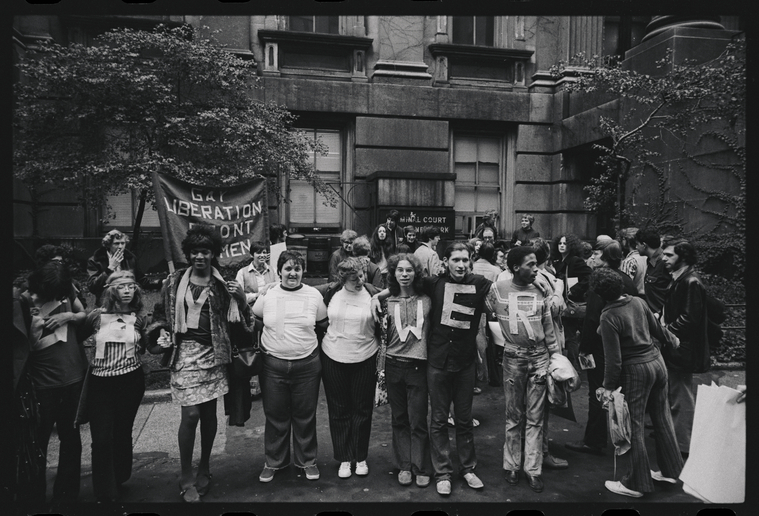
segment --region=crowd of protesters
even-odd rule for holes
[[[320,383],[324,385],[337,477],[368,476],[371,460],[368,456],[379,354],[383,357],[392,431],[392,455],[400,485],[435,486],[439,495],[449,496],[455,476],[475,490],[485,487],[478,474],[472,406],[478,379],[505,390],[503,465],[505,480],[512,487],[523,477],[535,493],[544,490],[542,469],[568,469],[568,461],[548,453],[548,407],[553,399],[552,365],[587,371],[589,405],[584,439],[564,444],[571,451],[603,456],[610,440],[606,410],[617,391],[625,395],[630,412],[630,468],[622,480],[605,482],[607,490],[635,498],[654,491],[654,481],[675,483],[688,456],[695,401],[691,383],[706,340],[706,292],[697,272],[695,247],[683,240],[664,241],[654,230],[627,228],[617,240],[601,234],[589,248],[574,234],[561,232],[551,240],[541,239],[532,215],[525,213],[510,240],[498,239],[498,213],[489,211],[469,242],[453,242],[439,253],[440,231],[434,227],[400,227],[395,209],[368,237],[346,229],[329,261],[329,282],[316,288],[303,284],[304,257],[290,249],[281,253],[276,263],[269,263],[269,243],[255,242],[250,249],[252,260],[229,282],[219,274],[220,235],[210,226],[194,225],[181,243],[188,267],[169,274],[149,321],[144,307],[136,256],[125,248],[129,238],[117,229],[109,232],[87,264],[89,292],[95,295],[95,308],[87,312],[79,286],[71,277],[61,248],[46,245],[37,252],[37,267],[24,286],[14,284],[14,390],[24,416],[17,432],[19,498],[44,499],[46,450],[54,424],[62,445],[52,499],[63,502],[78,499],[82,442],[78,424],[91,423],[93,488],[97,501],[116,501],[132,472],[131,432],[145,388],[140,356],[146,352],[162,354],[162,363],[171,370],[171,397],[182,408],[178,437],[181,467],[177,489],[183,501],[198,502],[212,487],[210,456],[217,429],[216,402],[236,388],[229,371],[235,342],[259,334],[264,366],[259,381],[265,418],[264,463],[258,480],[270,483],[277,471],[294,463],[310,481],[319,479],[316,413]],[[658,471],[651,471],[644,441],[647,413],[655,435]],[[454,426],[459,470],[455,472],[448,426]],[[200,425],[200,462],[194,471],[191,456]],[[285,226],[272,227],[271,243],[285,241]]]

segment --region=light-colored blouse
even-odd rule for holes
[[[284,290],[281,285],[274,286],[263,296],[259,296],[255,302],[252,311],[255,316],[263,319],[264,326],[261,338],[261,344],[263,351],[283,360],[295,360],[307,357],[315,350],[318,344],[315,329],[316,322],[326,318],[327,310],[320,293],[314,287],[302,284],[296,290]]]
[[[364,287],[358,292],[352,292],[343,287],[331,298],[327,311],[329,319],[329,326],[322,343],[322,351],[333,360],[342,363],[355,363],[362,362],[372,357],[378,351],[378,344],[375,334],[375,323],[371,313],[371,296]]]

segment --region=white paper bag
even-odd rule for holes
[[[730,388],[713,384],[709,386],[703,385],[698,386],[689,457],[680,475],[685,492],[711,503],[742,503],[745,499],[746,449],[746,405],[735,403],[741,392]]]

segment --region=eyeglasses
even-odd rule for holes
[[[123,284],[115,285],[115,287],[118,291],[122,291],[130,290],[128,291],[136,290],[138,284],[134,283],[126,283],[128,284]]]

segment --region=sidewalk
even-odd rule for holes
[[[477,491],[470,489],[458,476],[454,476],[452,496],[445,498],[437,494],[434,484],[424,490],[414,486],[402,487],[397,483],[397,470],[392,466],[390,408],[386,405],[375,409],[368,462],[370,469],[370,476],[339,479],[337,473],[338,463],[333,459],[324,394],[320,393],[317,415],[318,427],[320,481],[308,481],[294,466],[280,471],[271,483],[263,484],[257,480],[264,463],[263,442],[265,420],[260,400],[254,401],[250,420],[242,427],[227,427],[222,403],[218,404],[218,431],[212,454],[213,487],[203,502],[279,502],[284,501],[340,503],[371,502],[412,502],[426,504],[486,502],[523,502],[531,505],[544,502],[591,502],[605,504],[627,503],[632,500],[608,492],[602,484],[613,477],[612,448],[602,457],[571,452],[563,447],[564,442],[582,439],[587,412],[587,382],[572,397],[577,423],[553,415],[550,419],[551,452],[571,463],[568,470],[544,470],[545,490],[539,494],[532,492],[523,477],[517,487],[508,486],[503,478],[501,460],[503,441],[503,389],[484,385],[482,394],[474,397],[474,415],[482,424],[474,432],[478,460],[477,473],[487,487]],[[165,391],[147,391],[136,418],[133,433],[135,462],[132,477],[126,484],[125,503],[179,502],[177,482],[179,467],[177,433],[180,417],[180,408],[170,402],[170,394]],[[81,431],[83,444],[81,508],[92,507],[91,464],[91,442],[88,424]],[[699,502],[682,491],[682,485],[661,487],[637,502]],[[696,383],[709,383],[713,380],[732,387],[745,383],[745,371],[717,371],[696,376]],[[50,495],[57,465],[58,443],[54,435],[49,446],[48,491]],[[655,468],[654,441],[647,437],[649,455]],[[618,457],[617,478],[625,472],[626,461]],[[450,429],[451,442],[455,450],[455,429]],[[195,462],[199,456],[199,433],[195,450]]]

